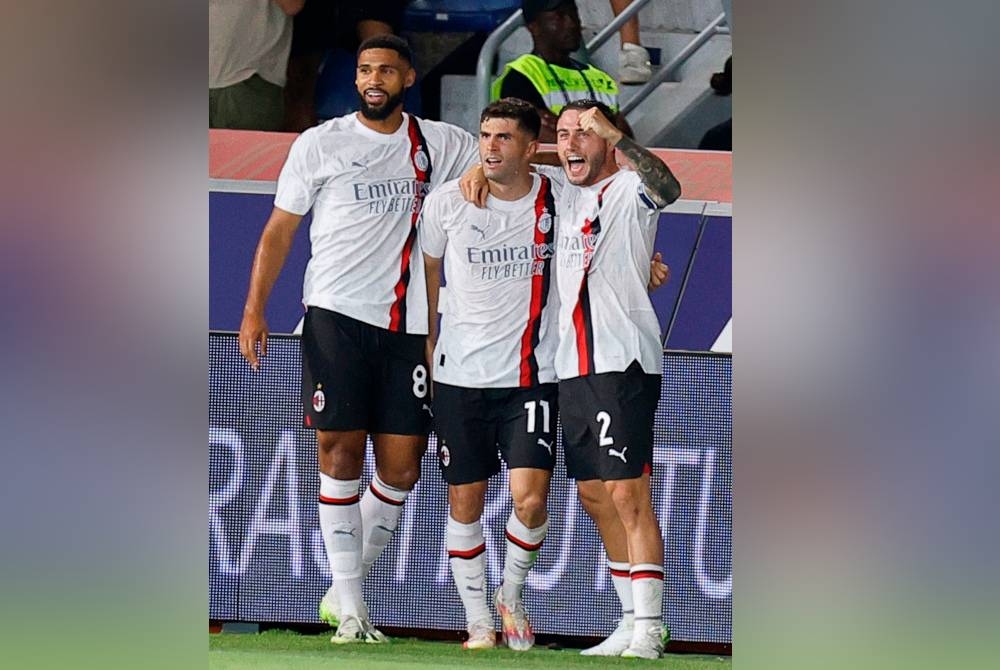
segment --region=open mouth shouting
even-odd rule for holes
[[[585,158],[579,154],[567,153],[564,160],[564,168],[571,180],[575,181],[584,179],[588,173],[589,167]]]
[[[493,170],[500,168],[503,163],[502,157],[494,155],[487,155],[483,160],[484,168],[488,169]]]
[[[364,100],[368,105],[377,107],[383,105],[388,99],[388,94],[383,90],[376,88],[369,88],[364,90]]]

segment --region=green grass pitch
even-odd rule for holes
[[[463,650],[458,642],[427,641],[408,638],[393,638],[390,643],[379,645],[332,645],[329,641],[330,634],[304,635],[282,630],[272,630],[257,634],[209,634],[209,667],[214,670],[309,670],[325,668],[342,668],[346,670],[399,670],[403,668],[445,669],[482,667],[494,670],[528,670],[535,668],[550,670],[561,668],[651,667],[674,670],[730,670],[731,662],[729,657],[690,655],[669,655],[657,661],[580,656],[577,649],[555,650],[538,646],[527,652],[513,652],[506,648],[472,651]]]

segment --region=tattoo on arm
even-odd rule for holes
[[[615,147],[633,162],[644,186],[651,197],[659,206],[666,206],[677,200],[681,193],[681,186],[669,168],[663,161],[628,137],[624,135]]]

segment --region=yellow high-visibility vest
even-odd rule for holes
[[[548,63],[538,56],[529,53],[521,56],[507,64],[503,72],[494,82],[491,88],[491,100],[499,99],[503,80],[511,70],[515,70],[528,78],[538,91],[549,110],[556,115],[569,102],[581,99],[595,99],[608,105],[613,112],[618,112],[618,85],[610,75],[592,65],[582,66],[582,69],[564,67]]]

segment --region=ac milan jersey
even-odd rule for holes
[[[483,210],[465,201],[456,182],[445,184],[426,199],[419,228],[422,252],[439,259],[443,256],[447,288],[440,333],[434,353],[434,380],[456,386],[478,388],[526,387],[557,381],[553,364],[557,342],[557,293],[554,287],[552,255],[555,242],[557,183],[535,173],[531,192],[516,201],[503,201],[490,196]]]
[[[557,278],[560,301],[559,326],[560,339],[556,356],[556,371],[561,380],[585,375],[626,370],[632,361],[638,361],[647,374],[660,374],[662,369],[662,349],[659,323],[647,291],[659,208],[645,193],[638,172],[622,170],[590,187],[565,186],[559,203],[560,223],[557,233]]]
[[[327,309],[391,331],[423,335],[427,333],[426,289],[422,256],[417,245],[416,223],[428,189],[460,176],[478,161],[478,143],[470,133],[450,124],[421,120],[404,113],[402,126],[392,134],[379,133],[362,125],[354,114],[338,117],[302,133],[294,142],[279,177],[274,205],[299,216],[314,209],[310,231],[311,257],[305,270],[303,304]]]

